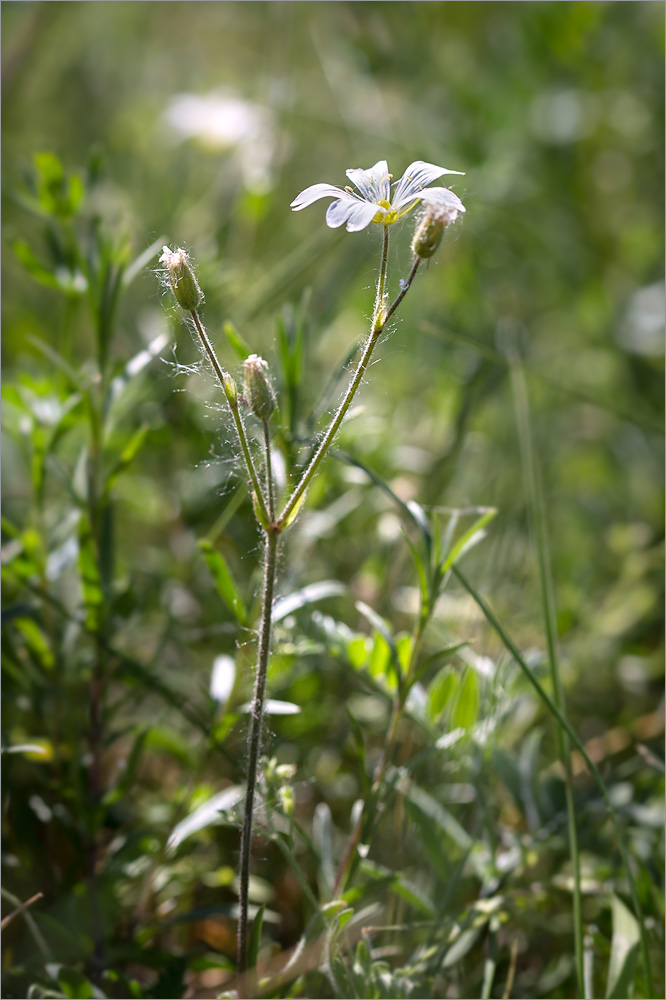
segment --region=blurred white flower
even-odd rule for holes
[[[214,92],[206,95],[178,94],[172,98],[164,114],[165,121],[182,140],[193,139],[197,140],[212,150],[235,150],[238,154],[244,182],[248,189],[262,193],[272,186],[272,167],[277,145],[277,132],[274,116],[269,108],[245,100],[229,92]]]
[[[399,180],[392,185],[387,161],[381,160],[367,170],[358,168],[346,170],[346,174],[358,190],[358,194],[348,187],[344,189],[329,184],[321,183],[310,186],[300,193],[291,204],[293,211],[299,211],[325,196],[334,198],[326,213],[326,221],[329,227],[336,228],[345,224],[348,232],[364,230],[371,222],[388,225],[407,215],[418,203],[426,197],[425,186],[441,175],[463,173],[421,161],[413,161]],[[458,198],[446,189],[439,188],[428,191],[434,196],[435,191],[444,192],[456,201],[448,203],[458,211],[466,211]]]

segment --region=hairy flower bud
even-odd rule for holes
[[[435,253],[441,241],[445,228],[457,220],[459,213],[466,211],[462,203],[454,193],[445,188],[432,188],[423,192],[422,201],[422,208],[412,242],[412,250],[414,254],[422,259],[428,259]]]
[[[199,286],[189,261],[189,256],[183,249],[177,248],[174,252],[165,246],[160,261],[167,272],[170,284],[178,304],[184,309],[191,311],[197,309],[203,299],[203,294]]]
[[[229,404],[233,409],[237,408],[238,400],[237,388],[235,382],[231,376],[226,373],[225,372],[223,380],[223,386],[226,397]]]
[[[433,217],[427,213],[422,216],[415,231],[412,242],[412,252],[417,256],[423,259],[427,259],[433,256],[441,241],[445,226],[443,222]]]
[[[245,395],[252,411],[261,421],[268,421],[276,409],[277,403],[270,377],[268,366],[264,359],[252,353],[244,362]]]

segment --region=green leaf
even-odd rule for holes
[[[256,968],[261,939],[261,935],[266,904],[262,904],[259,909],[253,921],[248,943],[247,962],[248,969]]]
[[[168,838],[167,846],[170,851],[174,850],[186,839],[193,834],[211,825],[217,824],[223,820],[224,814],[236,805],[243,796],[243,788],[239,786],[230,786],[210,798],[183,820],[176,824]]]
[[[105,485],[105,494],[110,491],[118,478],[124,470],[128,468],[136,456],[144,442],[149,430],[149,424],[144,424],[136,430],[123,449],[118,459],[112,468],[107,477]]]
[[[633,914],[616,895],[612,895],[613,934],[606,992],[605,996],[610,1000],[620,1000],[632,995],[640,939],[639,926]]]
[[[333,827],[331,810],[327,803],[321,801],[315,808],[312,826],[312,838],[319,856],[319,869],[323,885],[321,887],[324,891],[319,894],[325,897],[331,894],[335,881],[335,867],[333,857]]]
[[[272,613],[272,621],[277,622],[305,606],[316,603],[329,597],[342,595],[347,593],[347,588],[337,581],[323,581],[308,585],[286,596],[275,602]]]
[[[25,639],[28,647],[33,654],[39,661],[45,669],[50,670],[54,667],[55,657],[46,637],[38,625],[32,618],[24,617],[14,619],[14,624],[18,631],[20,631]]]
[[[434,918],[435,910],[432,903],[420,888],[415,885],[399,871],[393,871],[387,867],[366,859],[362,861],[361,868],[362,872],[377,881],[385,881],[388,887],[407,902],[414,908],[429,918]]]
[[[420,810],[429,821],[438,827],[462,849],[466,851],[472,847],[473,842],[470,836],[447,809],[423,789],[404,776],[397,782],[397,787],[416,808]]]
[[[442,575],[448,571],[460,558],[481,541],[485,536],[484,528],[487,523],[494,518],[497,512],[496,508],[488,508],[461,537],[449,552],[442,566]]]
[[[55,366],[65,373],[74,386],[80,389],[83,385],[83,380],[79,374],[53,346],[36,335],[31,335],[26,339],[49,359]]]
[[[420,611],[421,620],[425,620],[429,615],[431,610],[430,591],[426,569],[419,553],[416,547],[409,537],[405,530],[401,528],[402,533],[409,548],[413,558],[417,571],[418,576],[421,602]]]
[[[14,243],[13,249],[17,257],[36,281],[50,288],[59,290],[61,286],[57,276],[43,264],[24,241],[18,241]]]
[[[433,724],[439,722],[455,694],[459,685],[459,675],[451,666],[447,665],[440,670],[429,686],[426,707],[426,718]]]
[[[252,499],[253,511],[258,524],[268,531],[270,524],[265,508],[262,508],[257,495],[256,491],[252,490]]]
[[[305,492],[299,498],[291,512],[289,514],[285,521],[283,530],[286,530],[297,518],[303,505],[305,498]]]
[[[79,972],[74,968],[62,966],[58,972],[58,982],[66,997],[72,1000],[94,1000],[99,997],[106,996],[98,990]]]
[[[451,727],[469,729],[476,723],[478,715],[480,697],[478,676],[473,669],[467,669],[460,685],[457,698],[451,716]]]
[[[347,966],[341,957],[335,955],[330,962],[330,969],[336,996],[340,1000],[347,1000],[357,995],[355,987],[348,970]]]
[[[458,963],[471,949],[478,939],[487,922],[487,918],[479,925],[469,927],[461,932],[456,938],[447,951],[441,965],[441,969],[447,969],[452,967]]]
[[[357,601],[355,605],[356,609],[370,624],[379,634],[387,645],[395,673],[395,680],[400,683],[402,675],[400,660],[395,640],[388,626],[382,617],[363,601]]]
[[[227,564],[222,555],[207,539],[201,539],[198,544],[200,549],[213,576],[219,595],[241,625],[247,624],[247,613],[246,609]]]
[[[400,498],[383,478],[362,462],[353,456],[343,451],[332,449],[329,453],[339,460],[363,471],[366,476],[387,495],[406,517],[416,525],[422,534],[426,546],[429,552],[433,541],[430,526],[423,508],[414,501],[410,500],[406,502]]]
[[[360,978],[359,986],[365,991],[369,982],[371,974],[371,956],[367,944],[362,938],[357,945],[356,954],[353,969],[354,974]]]
[[[231,321],[226,321],[223,326],[223,331],[232,349],[242,363],[247,357],[252,353],[247,345]]]
[[[104,798],[104,805],[109,805],[118,801],[126,796],[134,785],[138,767],[149,730],[143,729],[136,736],[129,755],[126,761],[121,775],[116,784]]]

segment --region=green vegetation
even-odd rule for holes
[[[4,3],[3,12],[3,972],[5,997],[213,998],[234,990],[265,997],[658,997],[663,995],[663,6],[656,3],[82,3]],[[288,205],[310,183],[342,184],[345,170],[387,158],[396,178],[416,158],[466,172],[444,179],[467,206],[386,326],[346,420],[280,544],[249,885],[248,978],[236,978],[241,826],[248,759],[247,732],[261,610],[262,542],[228,400],[159,267],[163,245],[188,249],[205,299],[198,312],[223,369],[234,377],[253,459],[263,483],[264,427],[270,423],[279,511],[343,397],[368,332],[382,251],[381,226],[354,233],[326,228],[324,201],[295,214]],[[414,218],[393,224],[386,286],[392,302],[410,270]],[[251,412],[243,395],[243,361],[255,352],[267,360],[279,409],[265,395]]]

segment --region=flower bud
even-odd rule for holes
[[[445,228],[455,222],[461,212],[465,212],[465,207],[457,196],[449,190],[444,188],[433,188],[425,190],[422,194],[422,209],[412,242],[412,250],[414,254],[422,259],[428,259],[435,253],[441,241]]]
[[[415,231],[412,242],[412,252],[417,256],[423,259],[427,259],[433,256],[441,241],[445,226],[443,222],[427,213],[422,216]]]
[[[236,384],[231,376],[226,373],[225,372],[223,380],[223,386],[226,397],[230,407],[233,409],[237,408],[238,402],[238,397]]]
[[[251,410],[261,421],[268,421],[275,411],[277,404],[275,395],[270,378],[268,366],[264,359],[252,353],[244,362],[245,395]]]
[[[167,272],[172,290],[179,305],[184,309],[190,311],[197,309],[203,299],[203,295],[189,262],[189,256],[183,249],[177,248],[174,252],[165,246],[160,260]]]

